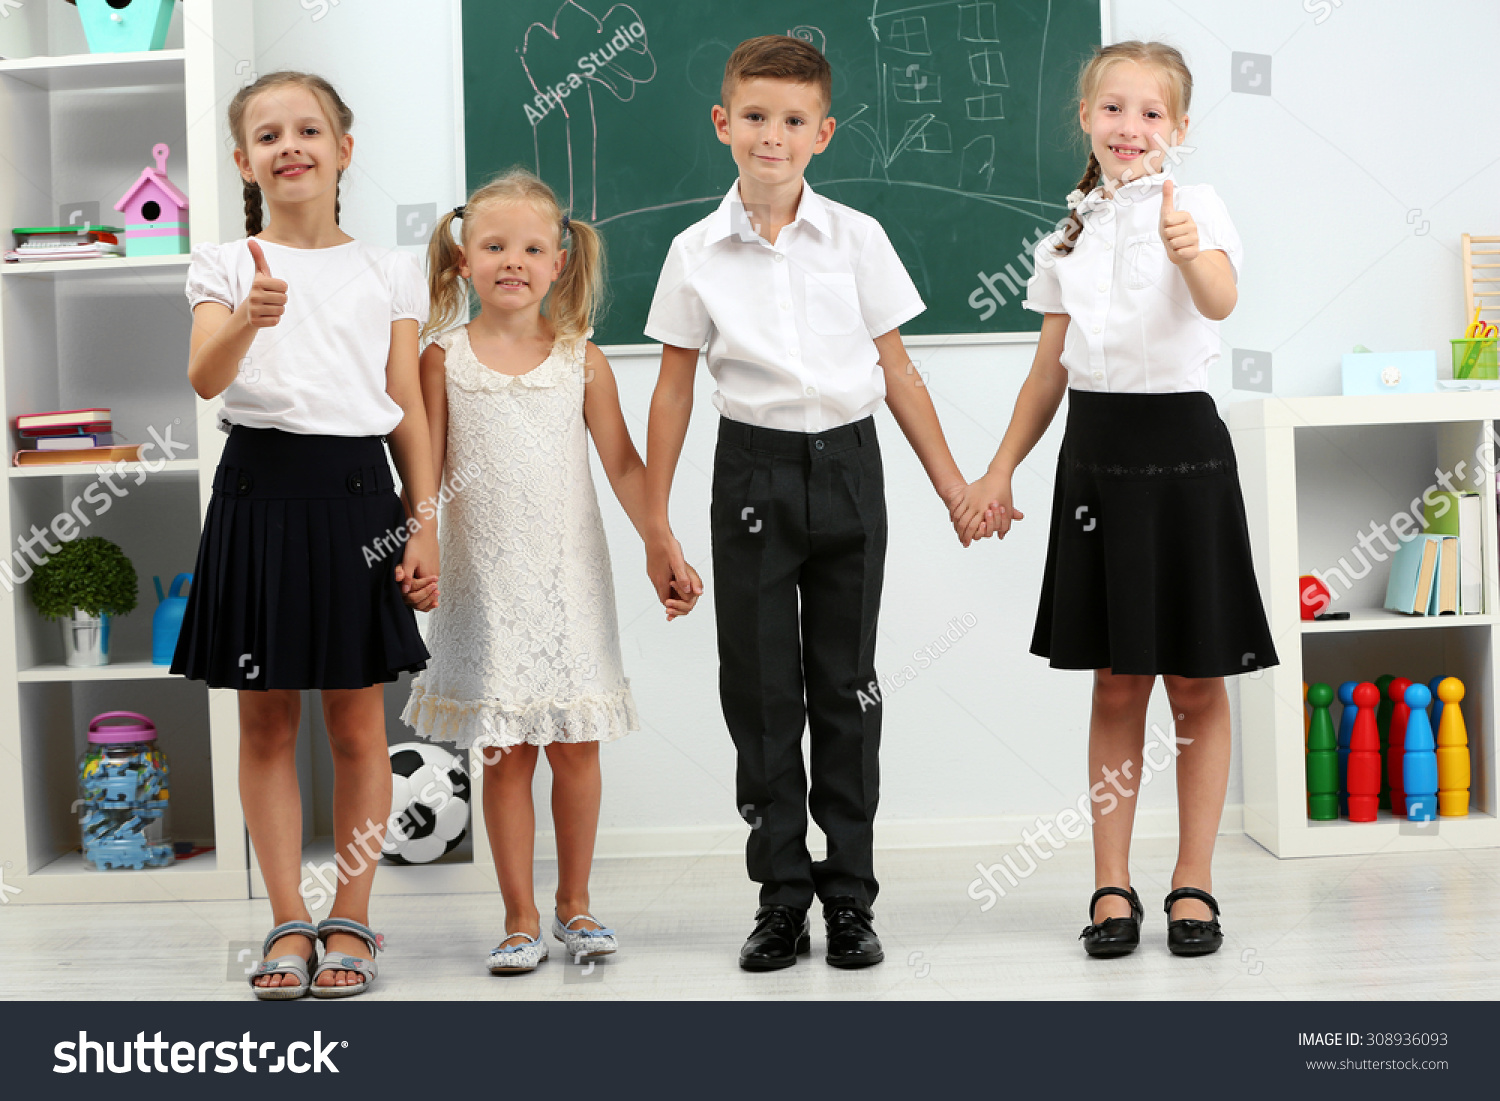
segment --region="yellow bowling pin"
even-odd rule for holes
[[[1465,686],[1457,678],[1447,677],[1438,685],[1438,694],[1444,705],[1440,719],[1436,750],[1439,781],[1439,816],[1467,816],[1469,809],[1471,771],[1470,758],[1465,721],[1458,705],[1465,695]]]

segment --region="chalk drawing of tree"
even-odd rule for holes
[[[529,25],[518,53],[529,82],[541,98],[539,111],[527,111],[532,123],[537,171],[542,171],[539,129],[554,117],[560,118],[566,136],[569,207],[593,220],[598,218],[596,88],[622,102],[632,100],[637,85],[650,82],[657,72],[641,15],[629,4],[617,3],[597,17],[576,0],[566,0],[556,13],[550,26],[539,22]]]

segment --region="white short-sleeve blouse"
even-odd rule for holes
[[[1070,255],[1055,254],[1058,233],[1041,240],[1034,252],[1035,271],[1028,283],[1024,307],[1043,313],[1067,313],[1070,319],[1061,360],[1068,371],[1070,388],[1095,391],[1153,393],[1207,390],[1207,371],[1220,357],[1219,323],[1205,318],[1195,306],[1179,268],[1167,260],[1159,232],[1162,183],[1170,174],[1156,174],[1121,185],[1110,199],[1099,188],[1084,198],[1079,210],[1084,226]],[[1210,185],[1174,185],[1174,206],[1191,214],[1198,229],[1200,251],[1219,250],[1225,252],[1237,281],[1243,259],[1240,239],[1222,201]]]
[[[353,241],[325,249],[300,249],[259,240],[272,276],[288,283],[286,311],[277,326],[258,329],[238,376],[224,392],[223,422],[304,434],[365,436],[386,435],[402,421],[403,409],[386,393],[392,322],[408,318],[423,324],[428,316],[428,296],[421,267],[414,256]],[[210,300],[235,310],[249,293],[256,269],[246,239],[200,246],[193,250],[186,288],[191,307]]]

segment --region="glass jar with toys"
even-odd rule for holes
[[[98,715],[88,724],[87,749],[79,765],[80,821],[84,864],[94,870],[169,866],[175,858],[167,821],[169,805],[169,766],[157,742],[157,730],[149,718],[136,712],[116,711]]]

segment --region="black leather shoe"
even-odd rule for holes
[[[1098,958],[1113,958],[1129,954],[1138,947],[1140,939],[1140,923],[1144,917],[1143,907],[1134,888],[1127,889],[1109,886],[1095,890],[1090,902],[1089,915],[1092,923],[1095,905],[1103,897],[1112,895],[1127,899],[1131,908],[1131,916],[1123,918],[1107,918],[1100,922],[1088,925],[1080,935],[1088,955]]]
[[[827,961],[830,966],[847,969],[863,968],[880,963],[884,958],[883,947],[873,928],[873,913],[868,906],[851,897],[837,897],[824,900],[824,917],[828,940]]]
[[[810,952],[809,924],[806,910],[782,905],[765,905],[756,910],[756,927],[741,949],[739,960],[740,967],[748,971],[769,971],[793,966],[797,956]]]
[[[1195,888],[1185,887],[1173,890],[1165,897],[1164,910],[1169,916],[1167,941],[1170,952],[1180,956],[1197,956],[1210,954],[1218,950],[1224,938],[1218,919],[1220,911],[1216,900],[1208,892]],[[1180,899],[1195,899],[1208,905],[1214,916],[1214,920],[1182,919],[1170,920],[1171,906]]]

